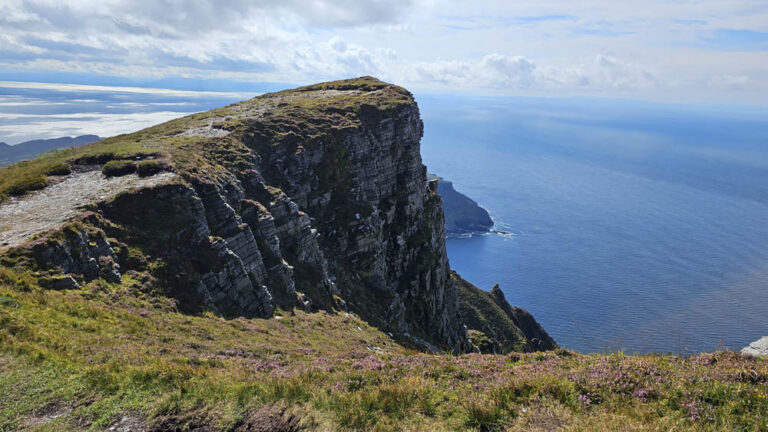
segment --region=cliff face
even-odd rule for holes
[[[529,351],[553,348],[554,343],[527,311],[510,306],[499,288],[484,292],[447,269],[442,205],[434,183],[427,184],[418,150],[421,126],[416,105],[407,91],[368,78],[324,84],[273,94],[71,150],[52,154],[0,169],[0,404],[0,430],[262,431],[335,430],[524,430],[560,427],[571,430],[669,430],[752,430],[766,421],[768,360],[727,351],[691,356],[584,355],[563,350],[531,354],[441,356],[417,354],[402,345],[488,352]]]
[[[383,329],[423,347],[462,351],[471,349],[459,308],[457,286],[449,277],[442,203],[435,190],[429,188],[419,149],[422,127],[417,105],[406,90],[369,78],[321,84],[262,96],[241,103],[180,119],[139,132],[102,141],[67,155],[68,174],[53,180],[77,188],[76,177],[115,159],[137,164],[138,173],[169,169],[176,173],[149,187],[113,191],[88,203],[89,211],[57,232],[39,233],[34,240],[5,254],[14,264],[31,266],[53,287],[67,289],[96,279],[130,286],[137,291],[174,297],[180,309],[191,313],[207,309],[224,316],[269,317],[275,309],[350,310]]]
[[[337,288],[349,307],[378,325],[401,334],[408,334],[445,346],[460,347],[465,341],[459,317],[455,289],[448,284],[448,266],[445,244],[442,207],[439,196],[427,189],[425,166],[421,163],[420,144],[423,128],[417,106],[410,100],[384,114],[369,107],[359,118],[359,124],[341,129],[308,145],[297,146],[269,145],[275,136],[267,134],[253,140],[250,145],[258,149],[264,180],[284,191],[300,209],[313,216],[312,229],[319,230],[318,240],[328,260],[327,270],[335,277]]]

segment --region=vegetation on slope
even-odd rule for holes
[[[127,274],[119,285],[96,280],[77,290],[59,291],[43,290],[27,272],[1,268],[0,281],[0,430],[105,430],[113,426],[131,426],[133,430],[257,430],[265,421],[284,430],[409,430],[548,430],[563,427],[579,430],[768,430],[765,420],[768,407],[768,360],[726,351],[689,357],[662,356],[582,355],[563,350],[530,354],[446,356],[410,352],[352,315],[320,313],[278,313],[279,318],[226,320],[209,315],[191,316],[178,313],[170,300],[143,293],[140,282]]]
[[[451,272],[451,279],[457,287],[462,318],[469,330],[469,336],[475,346],[485,353],[508,353],[512,351],[522,351],[529,352],[555,349],[557,346],[555,342],[525,310],[509,305],[497,284],[489,293],[476,287],[462,278],[455,272]]]

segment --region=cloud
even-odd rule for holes
[[[75,114],[55,116],[46,115],[42,116],[25,116],[19,115],[8,119],[13,122],[6,124],[0,123],[0,137],[7,142],[16,143],[36,139],[45,139],[66,136],[76,136],[90,134],[106,137],[124,133],[132,132],[186,115],[186,112],[156,111],[154,112],[117,113],[112,114],[94,113]]]
[[[737,90],[760,90],[760,83],[746,75],[733,75],[727,74],[725,75],[718,75],[710,78],[707,83],[708,86],[714,88]]]
[[[412,7],[413,0],[316,0],[312,1],[296,0],[160,0],[141,2],[118,0],[99,2],[71,0],[5,0],[0,7],[0,23],[12,25],[36,26],[61,30],[97,28],[113,28],[136,34],[149,34],[165,38],[218,30],[237,30],[247,25],[249,21],[260,16],[273,17],[289,16],[310,27],[354,27],[372,24],[390,23],[396,21]]]
[[[311,29],[321,32],[331,28],[339,29],[384,26],[396,23],[412,6],[412,0],[317,0],[313,1],[291,0],[163,0],[148,2],[118,0],[95,2],[72,0],[4,0],[0,5],[0,50],[3,54],[0,66],[21,69],[35,68],[44,63],[70,71],[83,69],[101,73],[114,73],[118,70],[160,76],[175,74],[205,76],[212,71],[233,75],[244,74],[293,78],[328,75],[358,71],[365,73],[377,71],[373,52],[360,46],[337,41],[331,56],[337,63],[330,64],[326,45],[312,37]]]
[[[418,64],[415,79],[425,82],[436,82],[446,85],[456,86],[505,89],[548,90],[581,88],[589,90],[600,90],[613,89],[622,90],[652,87],[657,83],[657,79],[642,65],[603,55],[596,56],[592,62],[569,67],[539,66],[532,60],[522,56],[511,56],[495,53],[484,56],[478,60],[452,61],[442,61]]]
[[[201,80],[214,79],[241,82],[291,82],[296,84],[370,74],[405,85],[416,91],[426,88],[444,91],[523,90],[533,92],[601,92],[615,96],[634,91],[633,97],[668,97],[677,88],[677,96],[693,100],[706,95],[709,89],[733,90],[732,99],[768,100],[765,91],[735,93],[742,88],[768,89],[765,58],[768,11],[764,0],[731,0],[727,2],[703,2],[651,0],[640,9],[630,0],[597,0],[532,2],[441,0],[165,0],[139,2],[130,0],[0,0],[0,68],[6,81],[11,71],[24,81],[26,74],[39,72],[95,74],[145,80],[178,77]],[[749,77],[748,85],[712,85],[726,81],[724,77]]]
[[[119,87],[46,83],[0,82],[0,141],[15,143],[33,139],[89,134],[94,134],[105,137],[137,130],[191,113],[205,110],[253,97],[255,93],[173,90],[154,88]]]
[[[76,92],[80,93],[84,92],[105,93],[137,93],[147,95],[159,95],[171,97],[188,97],[201,98],[210,97],[233,98],[246,98],[256,96],[252,93],[236,92],[189,91],[157,88],[119,86],[105,86],[76,84],[54,83],[21,82],[9,81],[0,81],[0,92],[4,89],[27,89],[42,90],[62,92]]]
[[[329,46],[335,51],[339,53],[344,53],[347,49],[347,45],[343,38],[337,35],[332,38],[329,42]]]
[[[374,55],[368,50],[360,46],[352,44],[347,44],[343,38],[337,35],[332,38],[327,44],[330,49],[329,56],[330,64],[337,64],[337,69],[336,74],[340,76],[357,75],[375,75],[380,72],[380,68]],[[396,54],[390,50],[386,56],[392,56]]]
[[[637,63],[603,55],[597,55],[592,66],[585,69],[584,73],[584,77],[590,79],[601,87],[605,88],[626,89],[643,88],[650,87],[656,84],[657,80],[654,75],[650,73],[646,67]]]

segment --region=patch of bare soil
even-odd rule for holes
[[[185,413],[177,415],[168,415],[155,420],[150,432],[216,432],[216,429],[210,424],[214,421],[204,414],[197,412]]]
[[[50,404],[34,412],[24,420],[23,425],[27,428],[34,429],[45,425],[61,417],[67,416],[72,410],[72,408],[68,406],[59,404]]]
[[[282,408],[271,404],[267,404],[247,414],[243,420],[236,426],[233,432],[300,432],[304,430],[300,423],[300,418],[287,412],[286,408]],[[154,420],[151,429],[137,429],[138,431],[161,432],[218,432],[218,428],[214,426],[216,420],[203,411],[194,411],[185,413],[166,415]],[[114,429],[120,431],[122,429]]]
[[[124,415],[107,429],[105,430],[108,432],[145,432],[149,430],[144,419],[136,416],[130,415]]]
[[[299,432],[303,430],[300,424],[300,418],[287,412],[285,408],[279,408],[273,405],[265,405],[247,416],[243,423],[236,428],[234,432]]]
[[[9,247],[19,246],[34,235],[57,227],[81,213],[84,206],[105,200],[121,192],[136,188],[148,187],[168,182],[177,175],[170,173],[163,173],[148,177],[140,177],[134,174],[118,177],[106,177],[99,171],[87,171],[69,175],[57,183],[39,191],[20,197],[12,198],[0,205],[0,250]]]

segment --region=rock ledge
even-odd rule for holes
[[[744,348],[740,351],[744,354],[748,354],[758,356],[763,356],[768,355],[768,336],[764,336],[758,340],[753,342],[747,347]]]

